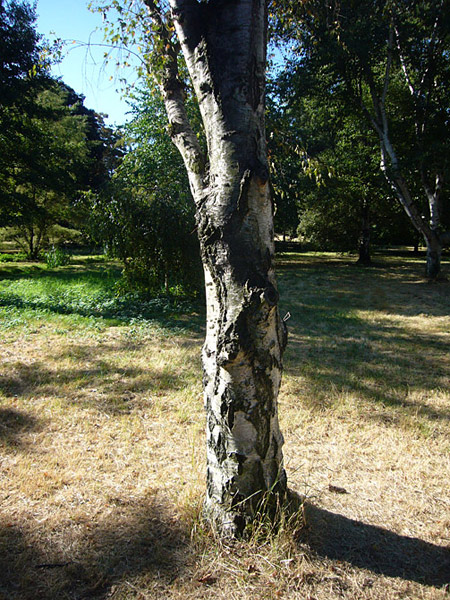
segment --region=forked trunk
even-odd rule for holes
[[[284,494],[286,483],[281,450],[283,442],[278,423],[277,398],[281,377],[281,359],[287,335],[277,309],[278,295],[273,268],[273,220],[266,154],[264,111],[266,24],[266,6],[264,0],[199,3],[195,0],[171,0],[176,29],[198,100],[207,139],[207,161],[203,160],[197,143],[175,101],[176,86],[164,87],[173,140],[182,153],[190,178],[192,192],[197,205],[198,231],[205,274],[207,309],[207,332],[203,352],[205,405],[207,414],[207,480],[206,515],[223,535],[239,535],[252,518],[256,507],[267,491]]]

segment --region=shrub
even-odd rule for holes
[[[2,263],[24,261],[26,260],[26,254],[21,252],[19,253],[0,253],[0,263]]]
[[[71,257],[69,253],[62,249],[54,246],[52,246],[49,251],[45,252],[45,261],[48,268],[54,268],[67,265],[70,263]]]

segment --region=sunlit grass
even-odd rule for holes
[[[115,296],[115,266],[104,261],[83,260],[54,271],[24,264],[1,265],[0,296],[0,471],[0,597],[16,600],[92,598],[117,600],[168,599],[338,599],[358,600],[445,599],[444,550],[450,534],[448,477],[450,472],[449,389],[449,283],[429,284],[422,277],[422,262],[390,256],[371,270],[354,266],[348,256],[311,254],[282,256],[278,258],[282,316],[291,312],[280,406],[289,487],[309,500],[299,512],[283,515],[277,531],[261,517],[249,540],[230,544],[217,540],[202,521],[205,461],[203,404],[201,382],[202,307],[156,300],[152,306]]]

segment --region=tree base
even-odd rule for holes
[[[360,257],[356,263],[357,265],[362,266],[373,266],[373,263],[370,257],[366,257],[362,258]]]
[[[277,527],[288,509],[294,505],[294,495],[286,486],[286,476],[283,480],[278,482],[276,489],[258,493],[244,501],[239,502],[234,506],[226,507],[207,497],[203,509],[203,516],[218,536],[223,539],[245,539],[251,537],[253,532],[264,523],[272,529]]]

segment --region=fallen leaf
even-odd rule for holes
[[[329,490],[329,491],[340,494],[345,494],[349,493],[345,488],[329,484],[328,488]]]
[[[201,583],[208,585],[214,584],[217,579],[217,577],[215,577],[210,573],[209,573],[197,579],[198,582]]]

